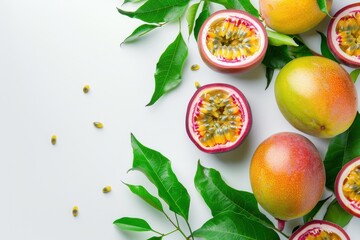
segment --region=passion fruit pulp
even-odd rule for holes
[[[252,117],[250,107],[246,98],[240,90],[232,85],[220,83],[204,85],[196,90],[188,105],[186,117],[186,130],[189,137],[196,146],[201,150],[208,153],[216,153],[229,151],[237,147],[249,133],[252,123]]]
[[[329,24],[327,33],[328,37],[327,39],[329,48],[338,60],[347,65],[353,67],[360,67],[360,2],[357,3],[351,4],[344,7],[335,13]]]
[[[290,240],[322,240],[326,239],[331,240],[350,240],[350,238],[343,228],[333,223],[327,221],[319,220],[312,220],[301,227],[296,231],[295,231],[289,239]]]
[[[360,217],[360,157],[358,157],[345,164],[342,168],[338,174],[335,183],[335,194],[338,201],[342,208],[354,216]]]
[[[256,18],[244,11],[238,10],[221,10],[212,14],[204,23],[199,31],[198,40],[198,46],[200,54],[204,62],[211,68],[217,71],[224,72],[233,72],[233,73],[246,71],[258,65],[262,60],[264,58],[268,43],[267,33],[262,23]]]

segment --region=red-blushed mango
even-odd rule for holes
[[[252,190],[257,201],[266,211],[274,217],[279,220],[279,229],[284,228],[281,225],[284,221],[294,219],[305,215],[315,206],[322,196],[325,186],[325,169],[320,155],[317,149],[313,143],[305,137],[296,133],[286,132],[282,132],[273,135],[262,142],[258,147],[253,155],[250,167],[250,179]]]
[[[284,117],[296,128],[301,131],[310,135],[322,138],[331,138],[347,130],[355,119],[358,108],[357,92],[354,83],[351,79],[349,73],[336,62],[326,58],[317,56],[309,56],[295,59],[284,66],[280,71],[276,79],[274,88],[276,100],[279,108]]]
[[[266,25],[278,32],[289,34],[298,34],[303,33],[317,26],[327,15],[321,11],[317,3],[317,0],[303,0],[299,1],[289,0],[259,0],[259,6],[261,17],[265,20]],[[332,5],[332,0],[327,0],[327,8],[329,12]]]

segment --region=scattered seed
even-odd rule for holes
[[[72,213],[74,217],[77,217],[78,215],[78,206],[74,206],[72,210]]]
[[[89,85],[85,85],[83,88],[83,91],[85,94],[89,92],[90,90],[90,86]]]
[[[108,193],[112,190],[111,186],[105,186],[102,190],[103,193]]]
[[[52,135],[51,140],[52,145],[56,145],[57,140],[57,136],[56,135]]]
[[[103,128],[103,124],[100,122],[93,122],[93,123],[95,127],[100,129]]]
[[[193,64],[191,67],[191,69],[192,71],[196,71],[200,69],[200,66],[197,64]]]
[[[195,81],[195,86],[196,88],[200,88],[201,86],[199,82],[197,81]]]

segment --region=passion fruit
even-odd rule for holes
[[[338,60],[347,65],[353,67],[360,67],[360,2],[358,2],[344,7],[335,13],[329,24],[327,33],[328,37],[327,40],[329,48]]]
[[[316,56],[307,56],[292,60],[281,69],[276,79],[274,88],[277,103],[280,110],[289,123],[299,130],[316,137],[325,138],[331,138],[347,130],[355,119],[358,108],[357,92],[354,84],[348,72],[339,64],[327,58]]]
[[[284,227],[285,221],[301,217],[311,211],[321,198],[325,187],[325,169],[320,154],[314,144],[308,139],[300,134],[289,132],[282,132],[273,135],[263,141],[258,147],[253,155],[250,166],[250,182],[255,197],[259,204],[270,214],[278,220],[278,227],[281,231]]]
[[[350,240],[350,238],[348,234],[339,226],[333,223],[327,221],[319,220],[312,220],[301,227],[293,233],[289,240],[321,240],[325,239],[334,240]]]
[[[216,153],[229,151],[237,147],[244,139],[248,134],[251,128],[252,122],[252,114],[247,100],[243,93],[237,88],[228,84],[217,83],[205,85],[199,88],[192,97],[188,105],[186,116],[186,130],[189,137],[196,146],[201,150],[208,153]]]
[[[343,166],[341,170],[338,174],[335,183],[335,194],[338,201],[342,208],[352,215],[360,218],[360,157],[357,157],[349,162]]]
[[[265,55],[268,43],[267,33],[262,23],[256,18],[244,11],[240,10],[221,10],[212,14],[204,23],[199,31],[198,40],[198,46],[200,54],[204,62],[211,68],[217,71],[223,72],[236,73],[242,72],[253,68],[261,63]]]

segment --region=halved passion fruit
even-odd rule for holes
[[[212,14],[204,23],[199,31],[198,40],[198,47],[203,61],[210,67],[215,70],[222,72],[242,72],[251,69],[260,63],[264,58],[268,43],[267,33],[262,23],[256,18],[244,11],[238,10],[221,10]]]
[[[336,197],[340,205],[348,212],[356,217],[360,217],[360,157],[358,157],[345,164],[341,170],[338,174],[335,183],[335,191]]]
[[[187,133],[190,138],[197,147],[204,152],[213,153],[223,152],[231,150],[237,147],[249,133],[252,123],[252,117],[250,108],[247,100],[241,91],[237,88],[227,84],[218,83],[205,85],[197,89],[197,90],[189,102],[186,117],[186,127]]]
[[[358,2],[344,7],[335,13],[334,17],[332,18],[328,27],[327,38],[329,48],[338,60],[345,64],[349,66],[356,67],[360,67],[360,2]]]
[[[326,239],[333,240],[350,240],[350,238],[343,228],[333,223],[327,221],[319,220],[312,220],[301,227],[293,233],[289,240],[322,240]]]

